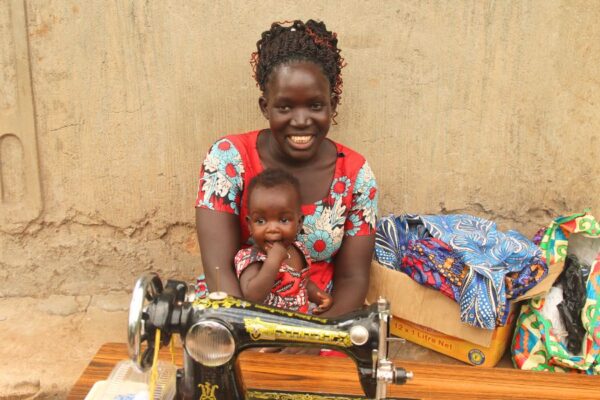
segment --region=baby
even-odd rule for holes
[[[287,172],[277,169],[267,169],[252,179],[247,189],[247,201],[248,215],[246,219],[253,246],[239,251],[235,257],[234,264],[244,298],[254,302],[261,302],[271,306],[304,313],[308,312],[309,302],[318,305],[312,312],[318,314],[328,310],[332,304],[332,296],[317,287],[309,278],[309,272],[311,261],[305,246],[295,239],[301,228],[303,219],[298,180]]]

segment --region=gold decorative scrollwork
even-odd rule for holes
[[[244,318],[245,327],[252,340],[256,341],[260,340],[269,341],[283,341],[309,343],[320,344],[331,344],[342,347],[351,347],[352,345],[348,332],[296,326],[286,325],[262,321],[259,317],[255,318]]]
[[[210,382],[206,382],[203,385],[202,383],[198,384],[198,388],[199,387],[201,391],[200,396],[198,400],[216,400],[216,396],[215,392],[219,387],[219,386],[215,384],[211,384]]]
[[[246,400],[359,400],[364,398],[362,397],[344,396],[321,394],[298,393],[272,392],[266,391],[248,390],[246,393]]]
[[[325,323],[328,321],[326,319],[307,314],[299,313],[283,309],[266,306],[257,304],[255,308],[260,310],[267,311],[273,314],[277,314],[286,316],[290,317],[294,317],[305,320],[309,321]]]
[[[230,308],[234,306],[244,308],[248,307],[251,303],[229,296],[228,296],[221,300],[213,300],[207,297],[203,298],[196,299],[193,303],[193,307],[196,308],[204,309],[208,308],[217,309],[221,307],[226,308]]]

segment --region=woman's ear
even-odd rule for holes
[[[267,104],[268,104],[266,97],[264,95],[260,97],[259,96],[258,104],[259,102],[259,107],[261,111],[261,112],[266,119],[269,120],[269,116],[267,108]]]

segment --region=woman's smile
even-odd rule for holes
[[[298,149],[305,149],[310,147],[313,143],[315,139],[316,138],[312,135],[290,135],[292,136],[288,136],[288,141],[292,143],[290,144],[294,147]]]

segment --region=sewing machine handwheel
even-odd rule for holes
[[[137,280],[133,290],[132,299],[130,304],[128,324],[128,350],[130,358],[140,370],[145,371],[151,364],[151,348],[149,347],[144,351],[142,351],[142,343],[148,340],[148,336],[145,327],[144,313],[146,305],[156,299],[163,289],[162,282],[156,273],[146,273]]]

